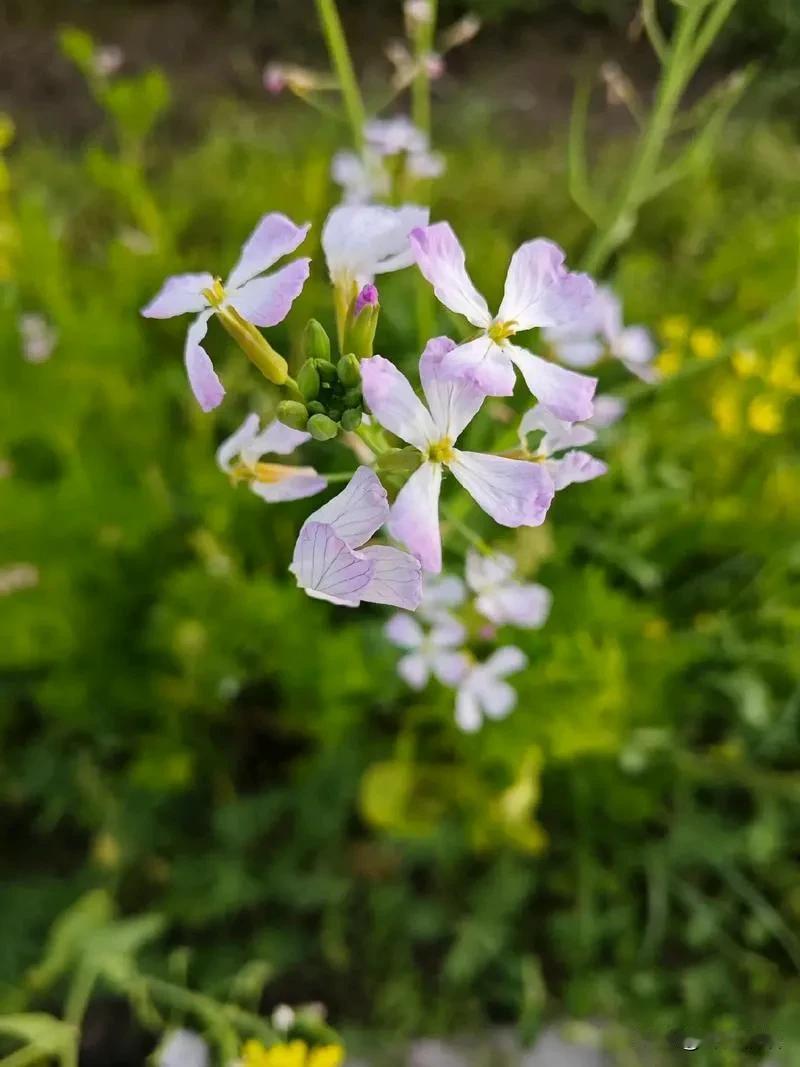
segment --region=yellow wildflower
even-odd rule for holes
[[[711,414],[720,431],[726,435],[733,435],[739,431],[741,424],[741,419],[737,394],[728,390],[719,390],[713,394],[711,401]]]
[[[679,351],[670,348],[666,348],[657,355],[655,362],[655,366],[662,377],[667,378],[677,373],[681,366],[683,361],[683,356]]]
[[[754,398],[750,403],[747,410],[747,417],[748,425],[755,431],[762,434],[773,435],[780,433],[783,427],[783,418],[781,409],[771,397],[762,395]]]
[[[722,346],[722,341],[720,337],[714,330],[707,328],[698,328],[692,331],[690,338],[690,344],[693,351],[696,356],[701,359],[714,359],[719,353]]]
[[[666,342],[675,343],[683,342],[687,337],[691,326],[688,317],[684,315],[671,315],[665,317],[660,321],[658,329],[660,334]]]
[[[310,1049],[303,1040],[294,1040],[287,1043],[277,1044],[268,1048],[256,1040],[248,1040],[242,1048],[241,1057],[242,1067],[340,1067],[344,1056],[343,1047],[336,1045],[321,1046]]]
[[[770,362],[766,376],[767,382],[776,389],[792,392],[796,391],[799,378],[797,368],[797,354],[792,346],[785,345],[778,350]]]
[[[735,373],[742,378],[748,378],[758,374],[761,368],[761,361],[759,355],[754,349],[745,348],[743,349],[737,349],[733,354],[732,359],[732,363]]]

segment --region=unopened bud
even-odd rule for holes
[[[312,415],[315,414],[325,414],[326,410],[325,405],[321,402],[317,400],[312,400],[307,405],[308,412]]]
[[[322,381],[330,383],[337,379],[336,365],[328,359],[317,359],[315,363],[316,368]]]
[[[301,431],[306,430],[309,419],[309,413],[306,406],[296,401],[287,400],[280,403],[277,409],[277,416],[280,422],[289,427]]]
[[[362,400],[362,389],[360,385],[347,390],[343,396],[344,407],[348,409],[361,406]]]
[[[359,361],[353,353],[350,353],[341,357],[337,365],[337,375],[341,383],[346,387],[351,388],[361,383],[361,374]]]
[[[330,340],[324,328],[317,320],[312,318],[307,323],[304,329],[302,347],[303,353],[306,360],[316,359],[329,361],[331,349]]]
[[[357,316],[365,306],[375,305],[379,303],[379,295],[377,287],[372,283],[368,283],[362,287],[357,296],[354,306],[354,315]]]
[[[337,407],[330,407],[327,411],[328,417],[335,422],[339,422],[341,418],[343,413],[341,409]]]
[[[357,429],[361,423],[362,419],[362,411],[361,407],[355,407],[345,411],[341,418],[341,425],[344,430],[353,431]]]
[[[352,350],[358,358],[369,358],[373,353],[373,346],[380,309],[379,302],[370,302],[364,304],[355,316],[349,331],[348,336]]]
[[[314,414],[308,421],[306,428],[315,440],[320,441],[325,441],[330,440],[336,437],[339,431],[338,424],[325,414]]]
[[[320,389],[320,376],[315,364],[312,360],[308,360],[300,369],[297,375],[297,386],[305,401],[312,401],[318,396]]]
[[[411,445],[400,449],[392,449],[382,453],[378,456],[377,465],[379,469],[389,472],[413,472],[421,465],[422,456],[419,450]]]

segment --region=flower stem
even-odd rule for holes
[[[360,151],[363,141],[363,129],[365,121],[365,109],[353,67],[349,49],[336,4],[336,0],[316,0],[316,6],[331,60],[336,72],[345,106],[352,129],[354,144]]]
[[[441,513],[452,526],[455,529],[462,535],[469,544],[476,548],[484,555],[492,555],[492,550],[483,538],[473,530],[469,525],[456,515],[455,511],[450,505],[441,504]]]
[[[415,125],[429,138],[431,133],[430,77],[426,63],[426,59],[432,50],[437,16],[437,0],[429,0],[429,17],[419,21],[415,29],[414,37],[416,70],[412,86],[412,116]]]

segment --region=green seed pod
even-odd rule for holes
[[[315,365],[320,377],[323,382],[333,382],[336,378],[336,367],[331,361],[320,359],[315,361]]]
[[[317,400],[309,402],[307,406],[309,414],[313,415],[316,414],[325,414],[326,410],[325,405],[321,402]]]
[[[339,431],[339,425],[326,415],[322,414],[314,414],[308,421],[306,428],[315,440],[320,441],[325,441],[330,440],[336,437]]]
[[[341,418],[341,425],[344,430],[353,431],[357,429],[361,423],[362,419],[362,409],[358,407],[348,409],[344,412]]]
[[[377,460],[378,469],[390,472],[412,472],[420,466],[422,459],[420,451],[412,446],[408,446],[401,449],[395,449],[382,453]]]
[[[277,414],[279,421],[285,425],[297,430],[302,431],[306,429],[309,416],[308,409],[302,404],[296,401],[287,400],[280,403],[277,409]]]
[[[308,321],[304,330],[302,348],[306,360],[316,359],[330,361],[331,346],[329,338],[325,330],[317,320],[312,318]]]
[[[361,375],[359,361],[354,354],[350,353],[340,358],[336,368],[338,377],[341,383],[346,387],[353,387],[360,384],[361,380]]]
[[[346,409],[360,407],[362,402],[362,391],[360,385],[346,391],[343,396],[344,405]]]
[[[318,396],[320,389],[321,382],[319,373],[313,361],[307,361],[300,369],[297,375],[297,385],[301,393],[306,401],[312,401]]]

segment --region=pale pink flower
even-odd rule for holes
[[[460,577],[450,574],[433,574],[429,572],[424,575],[422,590],[422,598],[417,614],[429,623],[435,623],[442,620],[448,620],[452,618],[451,610],[464,604],[466,597],[466,591],[464,583]]]
[[[464,676],[469,666],[468,658],[461,648],[467,635],[464,626],[452,617],[443,617],[426,632],[416,619],[407,613],[400,612],[394,615],[385,626],[384,633],[391,643],[407,652],[399,661],[397,667],[398,674],[414,690],[424,689],[432,675],[444,685],[455,687]]]
[[[50,358],[58,339],[58,334],[45,317],[37,312],[21,314],[18,324],[22,342],[23,356],[26,361],[33,364],[39,364],[45,362]]]
[[[553,597],[548,589],[537,583],[522,583],[515,580],[516,564],[512,557],[499,553],[488,557],[470,549],[466,561],[466,580],[470,588],[476,595],[475,605],[479,613],[496,625],[509,624],[524,628],[534,629],[543,626],[549,615]]]
[[[390,605],[411,611],[415,610],[421,599],[421,570],[419,562],[412,556],[393,547],[378,545],[364,547],[366,543],[389,518],[389,508],[386,492],[374,471],[367,467],[359,467],[345,489],[307,519],[298,536],[290,571],[309,596],[343,606],[354,607],[365,601]]]
[[[158,1067],[209,1067],[211,1061],[209,1048],[205,1041],[195,1032],[185,1029],[177,1029],[170,1033],[162,1046],[156,1054]]]
[[[623,417],[627,409],[626,401],[622,398],[611,394],[595,396],[593,416],[584,424],[597,431],[611,427]]]
[[[538,403],[522,417],[519,428],[520,442],[527,448],[527,434],[541,431],[542,435],[533,451],[534,455],[548,471],[557,492],[571,484],[585,482],[607,473],[607,465],[583,450],[581,446],[590,444],[596,440],[596,432],[585,424],[572,424],[558,419],[542,405]]]
[[[327,480],[313,468],[260,462],[265,454],[288,455],[310,439],[310,434],[292,429],[275,419],[259,430],[259,416],[253,413],[248,416],[237,430],[219,445],[216,455],[217,465],[236,481],[246,481],[253,492],[267,502],[280,502],[301,499],[315,494],[327,488]]]
[[[410,236],[417,264],[442,303],[452,311],[463,316],[481,331],[478,337],[456,347],[444,363],[443,372],[452,378],[467,378],[488,395],[505,396],[513,394],[516,365],[534,396],[560,418],[576,422],[590,417],[597,380],[567,370],[512,343],[510,337],[530,328],[563,325],[580,316],[592,297],[595,285],[587,275],[568,272],[564,265],[565,254],[556,244],[542,238],[523,243],[513,255],[507,274],[503,299],[497,314],[493,317],[485,300],[476,289],[466,270],[464,251],[449,224],[442,222],[415,230]]]
[[[354,283],[360,286],[372,281],[377,274],[405,268],[413,263],[413,254],[409,239],[410,232],[428,219],[428,209],[414,205],[405,205],[399,208],[368,204],[364,205],[340,205],[330,212],[322,230],[322,245],[331,279],[335,285],[348,286]]]
[[[222,401],[225,391],[201,342],[207,333],[209,319],[218,309],[231,307],[246,321],[258,327],[275,326],[285,318],[308,278],[310,258],[297,259],[268,276],[263,273],[279,259],[296,249],[307,234],[311,224],[297,226],[282,213],[270,213],[263,216],[242,248],[240,256],[224,285],[209,273],[188,273],[170,277],[141,313],[145,317],[163,319],[189,313],[199,313],[187,332],[184,357],[188,379],[196,399],[204,411],[211,411]]]
[[[449,338],[441,337],[429,341],[420,360],[420,376],[428,407],[418,398],[405,376],[389,361],[378,355],[362,361],[362,387],[365,400],[378,424],[421,451],[422,462],[403,487],[393,504],[389,531],[418,557],[427,571],[441,571],[441,538],[437,511],[444,467],[448,468],[481,508],[499,523],[509,527],[541,525],[555,493],[550,475],[541,464],[492,455],[462,451],[454,447],[457,439],[481,407],[486,394],[470,380],[454,381],[443,376],[442,365],[456,347]]]
[[[499,720],[506,717],[516,705],[517,693],[505,679],[509,675],[523,669],[527,664],[527,658],[517,646],[506,646],[494,652],[485,662],[472,665],[459,684],[456,697],[455,716],[457,725],[466,732],[475,732],[481,727],[484,718]]]

